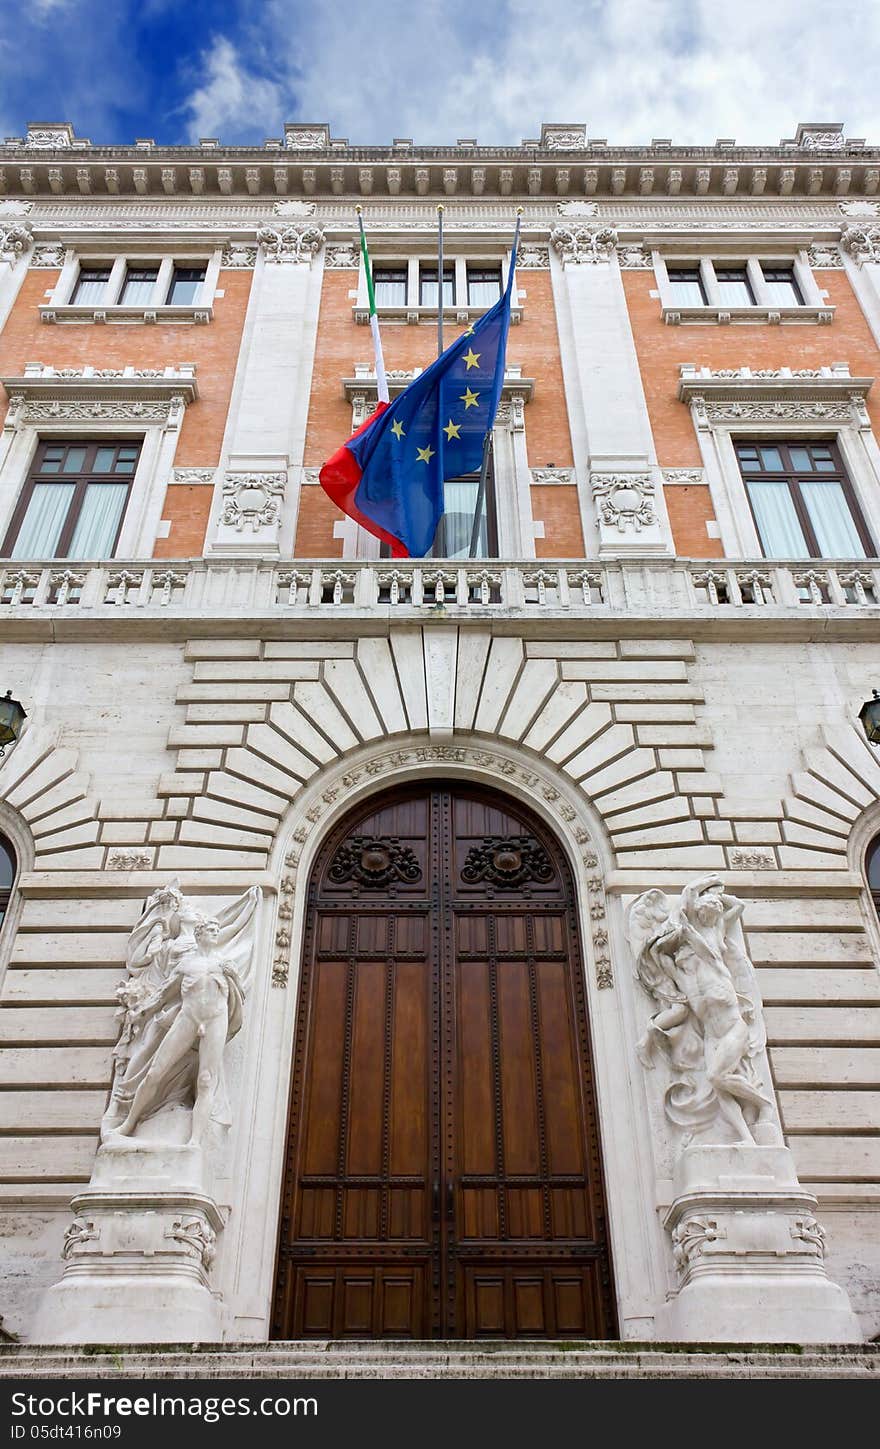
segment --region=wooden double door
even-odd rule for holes
[[[308,899],[273,1328],[274,1338],[335,1337],[613,1337],[615,1329],[595,1105],[573,890],[568,868],[547,829],[515,802],[457,782],[407,788],[362,808],[331,837],[313,872]]]

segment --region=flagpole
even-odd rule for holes
[[[443,314],[444,292],[443,263],[443,205],[439,203],[437,207],[438,217],[438,312],[437,325],[438,347],[438,357],[442,355],[444,349],[443,342]]]
[[[390,399],[378,322],[371,265],[367,246],[361,206],[356,205],[359,226],[361,250],[365,273],[371,331],[374,348],[374,361],[377,383],[377,402],[388,403]]]
[[[488,469],[492,440],[492,429],[488,428],[484,438],[482,460],[468,556],[472,559],[476,557],[479,544],[483,507],[485,501]],[[517,220],[508,280],[509,286],[516,266],[520,226],[520,218],[523,210],[520,206],[517,210]]]

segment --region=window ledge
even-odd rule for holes
[[[727,308],[704,305],[687,307],[664,304],[661,308],[662,319],[668,325],[691,324],[752,324],[756,323],[777,324],[785,323],[828,324],[833,321],[836,309],[832,306],[813,307],[804,305],[774,308],[754,305],[736,308]]]
[[[380,321],[400,321],[415,325],[425,322],[436,325],[438,308],[426,306],[377,306],[377,314]],[[453,306],[443,308],[444,321],[462,323],[479,319],[490,309],[483,306],[475,307],[467,306],[457,307]],[[370,318],[368,309],[356,305],[353,309],[355,322],[359,325],[369,325]],[[511,306],[511,324],[517,324],[522,320],[523,310],[522,306]]]
[[[747,367],[718,370],[681,364],[677,395],[681,401],[692,403],[701,400],[730,403],[826,402],[859,400],[862,405],[875,380],[868,376],[852,376],[846,364],[795,370],[785,367],[755,371]]]
[[[164,305],[148,307],[116,305],[96,307],[89,305],[66,304],[61,305],[45,304],[38,308],[43,323],[157,323],[161,322],[207,324],[213,319],[213,308],[209,306],[184,306]]]

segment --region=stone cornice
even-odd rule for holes
[[[565,149],[535,140],[517,147],[393,145],[389,147],[358,147],[335,141],[308,148],[269,142],[263,147],[199,146],[195,147],[99,146],[69,138],[54,146],[50,133],[40,145],[14,139],[0,146],[0,195],[57,196],[250,196],[262,198],[308,196],[495,196],[534,197],[622,196],[875,195],[880,189],[880,148],[839,136],[833,145],[808,146],[805,139],[771,147],[743,147],[719,142],[713,147],[613,146],[594,141]]]

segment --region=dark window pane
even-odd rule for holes
[[[158,267],[128,267],[119,301],[121,305],[145,305],[152,300],[158,273]]]
[[[811,451],[808,447],[796,446],[791,446],[790,450],[790,454],[792,465],[797,472],[811,472],[813,469],[813,459]]]
[[[754,300],[745,267],[731,268],[720,268],[716,266],[715,273],[721,301],[725,304],[732,306],[753,306]]]
[[[422,267],[420,273],[420,305],[436,307],[438,303],[438,268]],[[444,307],[450,307],[454,305],[454,269],[444,267],[443,281]]]
[[[166,300],[168,305],[191,305],[197,300],[205,275],[205,268],[175,267],[168,295]]]
[[[70,546],[68,557],[78,559],[99,559],[112,553],[128,494],[128,484],[121,483],[96,483],[88,485]]]
[[[704,306],[706,301],[699,268],[673,268],[668,271],[668,278],[674,289],[676,302],[686,306]]]
[[[749,479],[747,488],[764,554],[770,558],[793,558],[809,556],[809,552],[787,483]]]
[[[764,265],[762,269],[769,301],[779,306],[796,306],[802,304],[802,298],[794,277],[793,269],[789,267],[771,267]]]
[[[402,307],[406,305],[407,297],[407,268],[387,268],[374,270],[373,278],[376,306],[393,306]]]
[[[778,449],[773,447],[761,447],[760,452],[762,470],[776,472],[783,471],[783,465],[781,455]]]
[[[113,470],[117,450],[113,447],[99,447],[96,451],[95,459],[93,465],[93,471],[101,473],[109,472]]]
[[[468,288],[468,305],[475,307],[490,307],[501,297],[501,270],[500,266],[484,267],[471,266],[467,268]]]
[[[880,836],[869,845],[866,864],[868,883],[870,888],[874,891],[880,891]]]
[[[105,300],[106,287],[110,274],[110,268],[81,268],[71,301],[78,304],[97,304]]]
[[[11,558],[55,558],[57,546],[75,490],[75,483],[54,482],[35,485],[29,502],[26,513],[11,553]]]
[[[55,473],[59,472],[64,455],[64,447],[55,446],[46,448],[43,460],[38,471],[45,473]]]
[[[863,557],[865,552],[842,486],[839,482],[832,480],[804,479],[799,486],[818,542],[820,556],[834,558]]]
[[[69,448],[65,457],[63,465],[63,472],[68,473],[76,473],[81,472],[84,466],[86,454],[86,448],[77,446]]]
[[[0,891],[10,891],[14,880],[16,867],[14,854],[5,839],[0,838]]]

